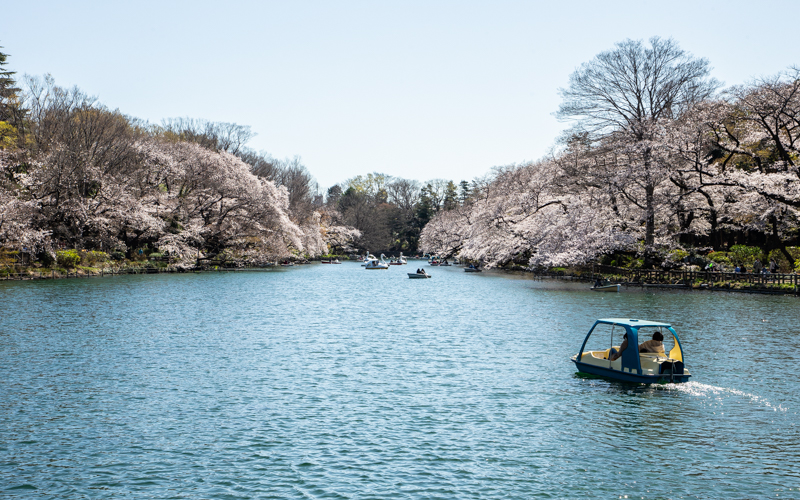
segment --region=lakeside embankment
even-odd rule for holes
[[[184,266],[155,266],[151,265],[139,266],[125,266],[96,268],[84,267],[69,269],[22,267],[14,268],[13,271],[7,268],[0,273],[0,280],[18,280],[16,281],[79,278],[93,278],[111,276],[139,274],[156,274],[189,273],[223,271],[243,271],[266,270],[281,266],[278,264],[264,266],[252,267],[214,265]]]
[[[590,282],[600,279],[630,287],[677,289],[703,291],[721,291],[800,296],[800,275],[796,273],[735,273],[711,271],[657,270],[613,268],[606,266],[591,267],[552,268],[548,270],[510,269],[498,268],[496,272],[520,272],[532,274],[541,278],[575,280]],[[88,278],[139,274],[226,272],[270,270],[281,265],[277,264],[265,266],[237,266],[222,262],[208,262],[189,267],[172,266],[165,262],[148,262],[144,265],[138,266],[129,264],[101,268],[81,267],[70,269],[24,267],[8,268],[0,276],[0,280],[26,280]],[[299,265],[312,263],[305,261],[292,264]]]
[[[711,271],[655,270],[616,268],[609,266],[582,267],[554,268],[546,270],[530,270],[522,268],[504,269],[510,272],[526,272],[544,278],[575,280],[593,282],[598,279],[607,280],[611,283],[618,283],[626,287],[642,287],[710,291],[723,291],[768,294],[800,295],[800,273],[740,273]]]

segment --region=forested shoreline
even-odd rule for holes
[[[245,146],[254,135],[248,126],[187,118],[168,119],[156,125],[111,110],[77,88],[60,88],[50,76],[17,78],[7,67],[7,55],[0,52],[0,267],[22,263],[47,268],[149,259],[167,261],[176,268],[191,268],[208,261],[258,266],[285,259],[306,260],[329,254],[376,252],[411,255],[422,251],[481,263],[487,267],[544,268],[595,263],[623,267],[673,269],[714,266],[725,271],[771,261],[784,273],[800,267],[798,222],[800,141],[800,69],[793,67],[771,77],[724,89],[711,76],[709,62],[682,51],[675,41],[655,38],[646,43],[628,39],[579,67],[571,76],[557,115],[572,124],[546,157],[530,163],[497,167],[485,177],[457,183],[443,178],[422,182],[376,173],[356,176],[328,189],[323,196],[300,158],[279,160]]]
[[[106,107],[77,88],[60,88],[49,75],[43,78],[24,76],[18,84],[13,73],[5,68],[7,55],[0,54],[0,244],[2,264],[21,263],[71,268],[75,265],[165,257],[175,266],[192,267],[204,259],[232,261],[244,265],[263,265],[280,259],[311,258],[333,251],[346,251],[360,232],[339,222],[339,215],[321,202],[312,190],[312,177],[298,160],[276,160],[244,147],[253,134],[248,126],[189,119],[172,119],[155,126]]]
[[[573,123],[547,157],[534,162],[496,169],[486,182],[474,190],[466,204],[437,214],[423,230],[419,246],[428,252],[456,256],[494,267],[513,265],[531,268],[597,263],[648,268],[682,268],[709,266],[728,271],[774,260],[775,268],[787,273],[798,267],[798,209],[800,205],[800,68],[794,67],[773,76],[724,89],[710,75],[710,64],[681,50],[675,41],[653,38],[649,44],[628,39],[579,67],[570,77],[557,116]]]
[[[155,125],[108,108],[76,87],[63,89],[50,76],[17,78],[8,68],[7,55],[0,52],[0,267],[31,265],[41,268],[72,269],[78,267],[139,265],[143,261],[169,262],[169,266],[181,269],[200,267],[209,262],[224,262],[240,266],[262,266],[281,260],[308,260],[324,255],[375,252],[416,254],[420,232],[434,214],[463,202],[471,186],[464,180],[458,188],[451,180],[435,179],[426,183],[375,173],[350,178],[321,194],[312,175],[298,157],[281,160],[245,146],[254,135],[249,126],[188,118],[166,119]]]

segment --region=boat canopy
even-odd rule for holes
[[[668,328],[672,326],[667,323],[650,321],[646,320],[633,319],[611,318],[606,318],[602,319],[599,319],[595,322],[615,325],[622,325],[632,327],[637,329],[641,327],[657,327]]]

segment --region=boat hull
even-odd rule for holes
[[[687,382],[692,375],[688,373],[678,374],[669,374],[669,373],[650,375],[641,375],[603,367],[582,362],[572,359],[576,366],[578,372],[621,381],[626,382],[647,384],[663,382]]]
[[[615,284],[613,285],[606,285],[598,287],[591,287],[592,292],[593,291],[600,292],[619,292],[621,285],[619,284]]]
[[[409,278],[412,279],[420,279],[431,278],[431,275],[414,273],[407,273]]]

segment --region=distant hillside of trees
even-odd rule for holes
[[[377,173],[371,173],[364,176],[357,176],[327,190],[326,203],[331,212],[340,214],[342,224],[358,229],[361,235],[354,243],[362,253],[366,252],[411,255],[417,253],[420,233],[433,216],[443,210],[451,210],[465,203],[477,182],[471,183],[463,181],[457,186],[452,180],[436,179],[424,183]]]

